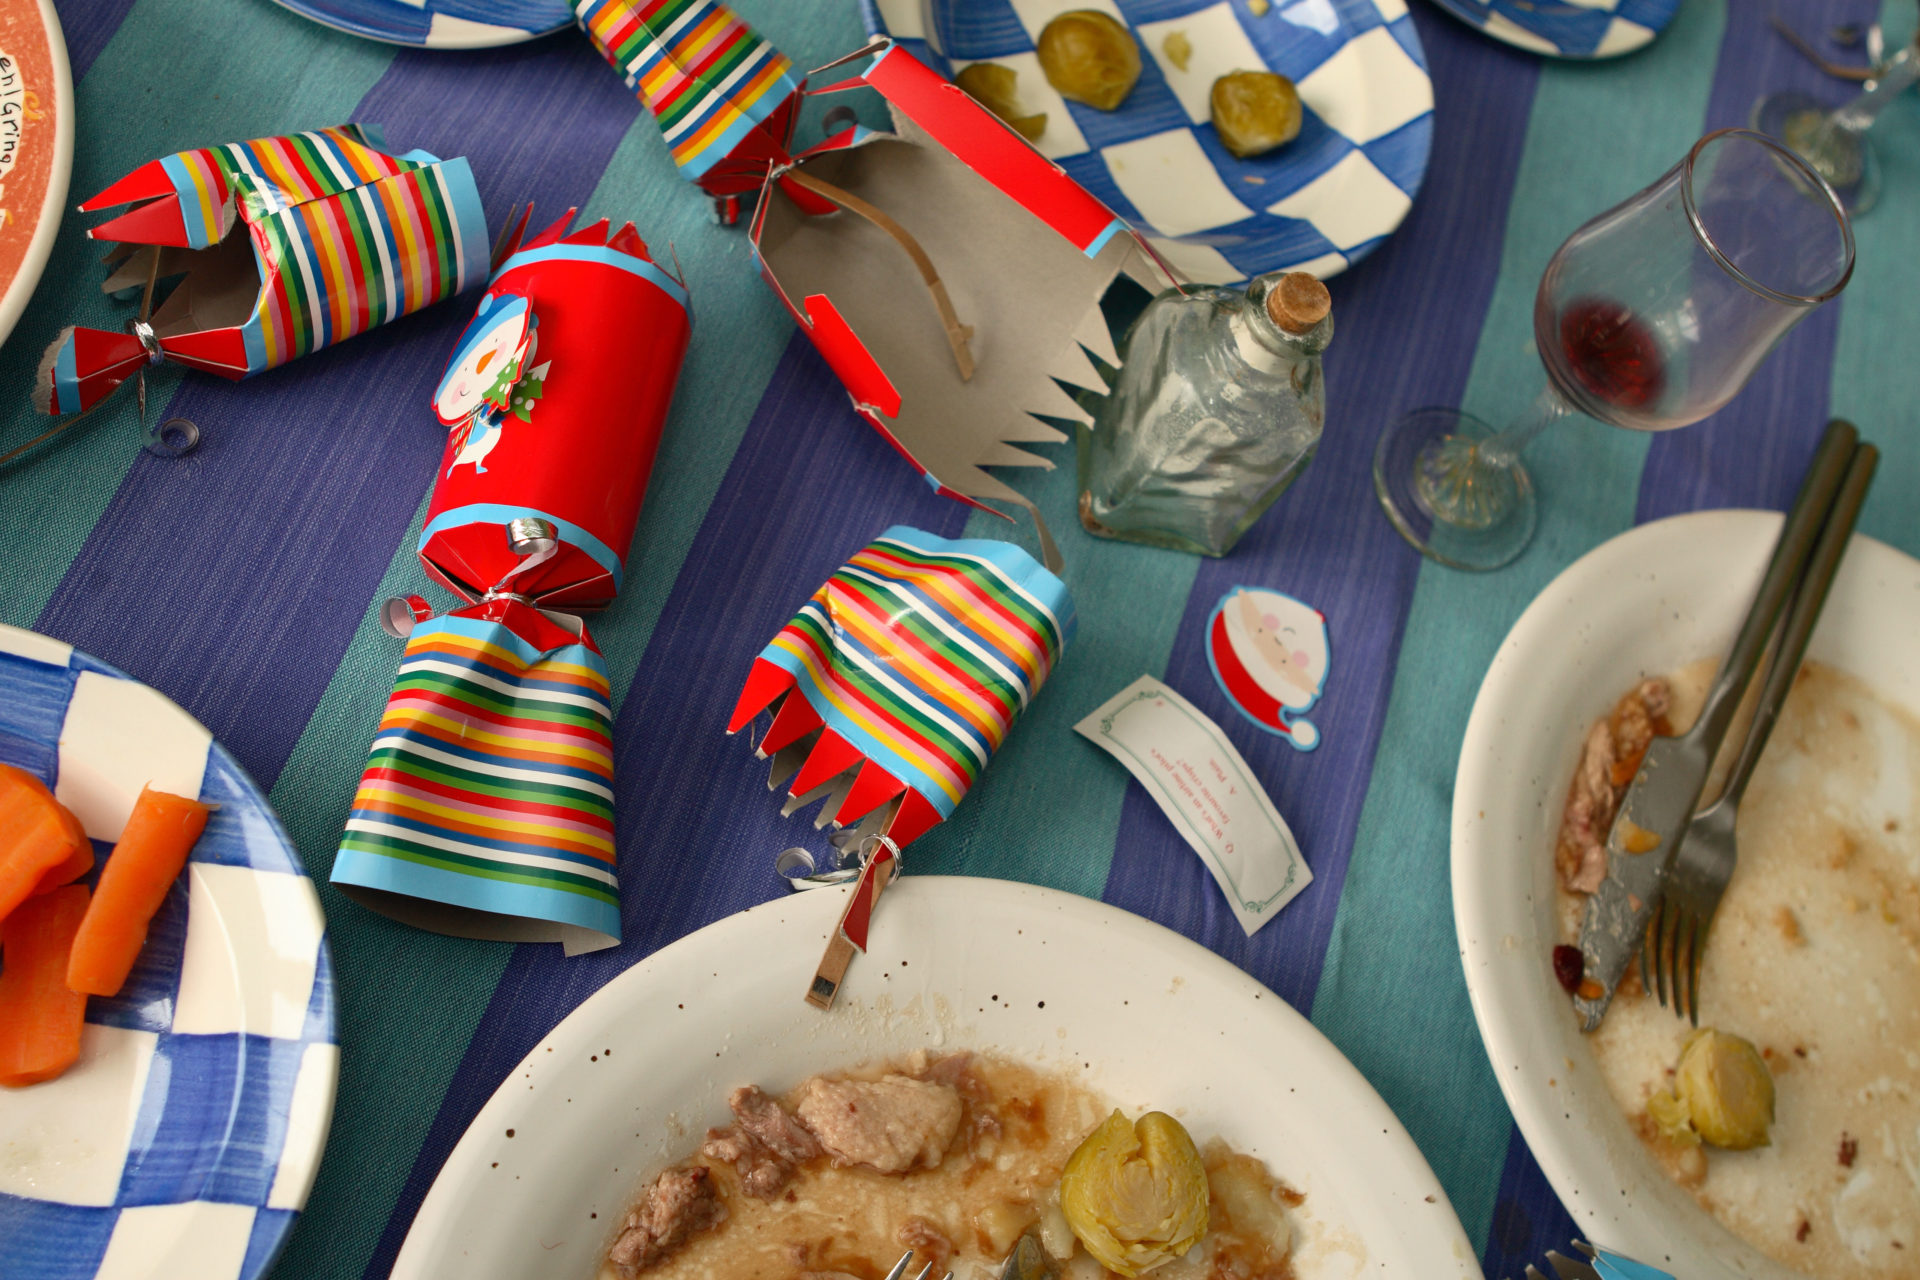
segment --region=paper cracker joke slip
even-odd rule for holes
[[[1312,877],[1291,831],[1234,747],[1215,723],[1159,680],[1144,675],[1076,725],[1076,730],[1118,758],[1144,787],[1207,866],[1249,937],[1311,883]]]

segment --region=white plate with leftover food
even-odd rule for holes
[[[596,1276],[639,1190],[697,1153],[708,1128],[730,1123],[729,1094],[748,1084],[786,1095],[814,1076],[886,1062],[929,1079],[970,1062],[1036,1070],[1068,1093],[1096,1093],[1099,1107],[1043,1107],[1039,1133],[1008,1120],[998,1162],[982,1166],[984,1181],[1025,1168],[1018,1140],[1073,1144],[1107,1107],[1172,1113],[1201,1145],[1221,1136],[1302,1198],[1285,1212],[1297,1280],[1478,1277],[1477,1259],[1442,1189],[1404,1129],[1359,1073],[1306,1020],[1242,971],[1171,931],[1098,902],[1038,887],[982,879],[906,876],[875,911],[870,951],[856,960],[832,1012],[802,1002],[808,978],[845,899],[841,891],[795,894],[718,922],[648,957],[584,1002],[513,1070],[458,1143],[420,1209],[392,1272],[396,1280]],[[958,1274],[978,1273],[993,1210],[932,1194],[916,1204],[964,1255],[950,1263]],[[890,1232],[856,1259],[823,1257],[803,1238],[772,1280],[810,1271],[882,1275],[905,1249]],[[973,1107],[942,1168],[908,1176],[945,1179],[977,1140]],[[766,1229],[767,1205],[740,1198],[729,1220]],[[805,1218],[813,1202],[775,1197],[774,1207]]]
[[[1503,643],[1482,685],[1463,741],[1451,826],[1455,917],[1473,1009],[1496,1073],[1524,1137],[1584,1236],[1694,1280],[1805,1276],[1920,1277],[1920,750],[1920,562],[1865,536],[1855,536],[1811,643],[1807,665],[1771,738],[1739,813],[1741,861],[1713,923],[1701,983],[1701,1025],[1748,1042],[1767,1083],[1709,1118],[1688,1071],[1674,1074],[1690,1029],[1637,988],[1634,970],[1600,1031],[1583,1038],[1564,986],[1579,973],[1556,974],[1555,949],[1576,937],[1584,899],[1567,885],[1581,882],[1583,830],[1605,840],[1610,806],[1633,773],[1637,719],[1688,723],[1747,609],[1782,523],[1775,512],[1709,511],[1649,523],[1609,541],[1562,572],[1527,609]],[[1767,1144],[1739,1151],[1712,1145],[1743,1126]],[[1728,753],[1744,738],[1744,717],[1729,736]]]
[[[1271,4],[1264,0],[1161,0],[1148,6],[1101,0],[860,0],[868,32],[887,36],[979,98],[1084,187],[1139,229],[1166,260],[1193,280],[1221,284],[1277,270],[1300,270],[1329,278],[1372,251],[1405,217],[1423,181],[1431,143],[1434,101],[1424,51],[1403,0],[1353,4]]]

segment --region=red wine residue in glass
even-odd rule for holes
[[[1664,389],[1665,359],[1651,331],[1624,306],[1609,300],[1588,298],[1572,301],[1561,314],[1560,335],[1563,354],[1581,385],[1598,400],[1623,409],[1640,409],[1657,400]]]

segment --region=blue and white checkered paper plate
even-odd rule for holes
[[[390,43],[434,49],[471,49],[516,44],[573,25],[573,12],[565,0],[277,0],[285,7],[320,24],[354,35]]]
[[[332,973],[319,900],[282,828],[255,786],[201,725],[162,695],[68,646],[27,631],[0,626],[0,760],[37,774],[80,819],[102,857],[118,837],[139,791],[147,783],[219,805],[154,923],[145,950],[120,996],[90,999],[81,1061],[56,1081],[0,1091],[0,1280],[254,1280],[266,1273],[306,1200],[326,1138],[337,1074]]]
[[[1226,282],[1281,269],[1305,270],[1325,278],[1365,256],[1402,222],[1422,182],[1430,151],[1433,99],[1423,51],[1403,0],[1276,0],[1258,17],[1245,0],[860,0],[868,31],[887,34],[946,76],[974,61],[992,61],[1015,71],[1021,109],[1049,117],[1037,148],[1144,234],[1168,261],[1197,281]],[[1102,8],[1130,25],[1142,45],[1142,77],[1118,111],[1104,112],[1062,99],[1043,77],[1034,49],[1040,29],[1060,11]],[[1267,155],[1241,160],[1225,150],[1210,122],[1209,97],[1214,80],[1230,71],[1265,68],[1294,80],[1305,108],[1300,136]],[[1184,34],[1193,51],[1183,71],[1169,58],[1163,45],[1173,33]]]
[[[1647,45],[1668,24],[1678,7],[1679,0],[1433,0],[1439,8],[1505,43],[1544,55],[1579,60],[1604,59],[1628,53]]]

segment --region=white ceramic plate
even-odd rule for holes
[[[1550,951],[1557,939],[1552,848],[1566,790],[1585,732],[1635,680],[1726,652],[1762,575],[1783,517],[1774,512],[1712,511],[1655,521],[1612,539],[1568,568],[1529,606],[1502,645],[1482,685],[1463,741],[1452,816],[1452,880],[1456,922],[1473,1010],[1497,1075],[1523,1135],[1583,1235],[1693,1280],[1797,1276],[1732,1235],[1660,1172],[1614,1103],[1551,970]],[[1864,536],[1855,537],[1811,643],[1809,656],[1852,673],[1898,704],[1920,712],[1920,663],[1914,662],[1914,637],[1920,636],[1920,562]]]
[[[1043,1064],[1094,1064],[1085,1079],[1126,1108],[1173,1111],[1200,1137],[1220,1133],[1308,1195],[1298,1219],[1307,1239],[1295,1259],[1298,1280],[1479,1277],[1476,1257],[1434,1175],[1388,1107],[1332,1045],[1278,997],[1220,958],[1169,930],[1097,902],[1046,889],[993,880],[909,876],[887,894],[875,918],[871,952],[856,961],[835,1011],[825,1015],[803,1003],[802,992],[845,895],[824,889],[771,902],[714,924],[645,959],[583,1003],[508,1076],[455,1148],[419,1211],[392,1273],[394,1280],[589,1277],[639,1177],[690,1153],[705,1127],[727,1122],[726,1093],[746,1081],[784,1091],[811,1073],[924,1048],[997,1050]]]
[[[307,1198],[327,1136],[338,1067],[332,977],[319,899],[287,837],[259,790],[205,728],[165,696],[61,642],[0,625],[0,761],[39,776],[83,824],[101,860],[109,854],[142,787],[148,784],[218,806],[154,921],[139,959],[118,996],[89,998],[80,1060],[55,1081],[0,1092],[0,1276],[7,1280],[259,1280],[267,1274]]]
[[[65,41],[52,0],[0,0],[0,54],[11,64],[0,78],[0,114],[16,132],[6,133],[8,145],[0,149],[0,182],[6,189],[5,211],[0,214],[0,343],[10,334],[42,276],[61,222],[70,175],[74,130],[74,95]]]

